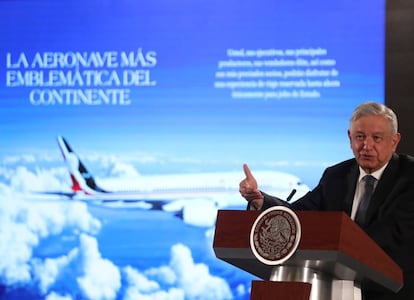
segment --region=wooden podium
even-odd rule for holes
[[[330,299],[339,300],[360,299],[360,287],[380,291],[384,289],[396,292],[403,286],[403,276],[400,268],[366,233],[343,212],[295,211],[300,221],[302,234],[297,250],[286,262],[279,266],[266,265],[255,258],[250,246],[250,231],[261,211],[218,210],[213,247],[217,258],[225,261],[262,279],[252,282],[251,299],[259,300],[272,299],[297,300],[321,300]]]

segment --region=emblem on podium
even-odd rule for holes
[[[253,253],[258,260],[267,265],[277,265],[282,264],[290,258],[295,252],[301,239],[301,227],[299,219],[293,210],[283,206],[274,206],[264,211],[258,216],[253,225],[250,234],[250,246]]]

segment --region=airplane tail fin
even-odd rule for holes
[[[98,186],[95,181],[93,177],[88,171],[85,166],[77,155],[72,149],[66,140],[61,136],[57,137],[58,144],[65,162],[66,162],[72,183],[72,191],[76,193],[80,192],[84,192],[86,194],[94,194],[98,192],[105,193],[106,191]]]

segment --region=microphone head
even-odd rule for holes
[[[290,201],[295,194],[297,190],[295,189],[294,188],[288,196],[286,200],[288,203]]]

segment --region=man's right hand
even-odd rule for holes
[[[249,206],[257,210],[261,209],[263,205],[263,201],[264,197],[258,188],[257,182],[253,175],[252,174],[247,164],[243,164],[243,169],[245,174],[245,178],[240,182],[239,187],[239,191],[242,196],[243,197],[249,202]]]

